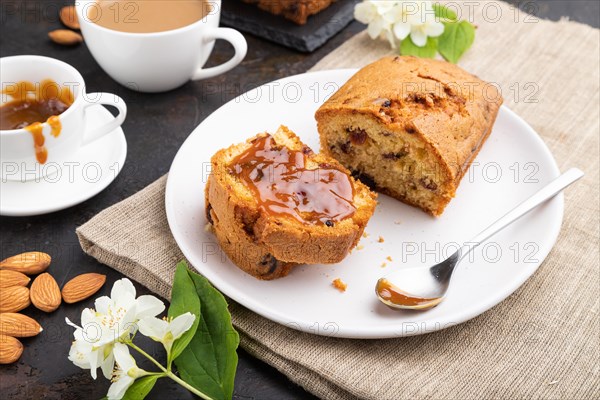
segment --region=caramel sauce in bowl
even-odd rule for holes
[[[0,106],[0,131],[24,129],[29,132],[33,139],[34,148],[36,159],[41,165],[47,162],[48,153],[45,144],[45,138],[43,134],[44,122],[50,126],[50,133],[53,137],[57,137],[61,134],[62,126],[59,115],[66,111],[74,102],[74,95],[68,87],[60,85],[51,79],[46,79],[38,83],[27,81],[20,81],[2,88],[1,94],[12,99]]]
[[[229,165],[229,172],[240,179],[253,194],[261,210],[273,216],[292,219],[305,224],[332,226],[338,221],[351,217],[357,211],[353,204],[354,187],[349,175],[330,164],[319,164],[317,168],[308,168],[308,150],[304,151],[293,150],[276,144],[272,136],[266,133],[253,140],[249,148],[234,158]]]
[[[59,60],[48,57],[31,55],[0,57],[0,154],[1,176],[3,181],[37,181],[49,175],[61,176],[67,167],[65,163],[72,161],[74,155],[83,145],[86,133],[92,127],[85,127],[85,110],[88,106],[99,103],[99,98],[89,97],[85,92],[85,82],[80,73],[72,66]]]

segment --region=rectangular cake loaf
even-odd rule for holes
[[[486,82],[448,62],[404,56],[390,56],[368,65],[358,72],[318,109],[316,116],[321,143],[321,151],[334,157],[364,183],[379,191],[411,205],[416,206],[435,216],[439,216],[453,197],[462,178],[489,135],[502,102],[502,97],[496,86]]]

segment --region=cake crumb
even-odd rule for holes
[[[384,239],[382,236],[379,236],[378,241],[380,243],[384,243],[385,240]]]
[[[386,261],[385,263],[384,261],[381,265],[381,268],[385,268],[387,265]]]
[[[369,236],[369,235],[365,230],[362,235],[363,238],[368,238]]]
[[[212,232],[212,225],[210,223],[206,223],[204,227],[205,232]]]
[[[347,288],[347,284],[340,279],[341,278],[337,278],[332,281],[332,285],[341,292],[345,292]]]
[[[364,246],[363,245],[359,245],[355,248],[358,250],[360,250],[364,249]]]
[[[393,261],[391,256],[387,256],[386,259],[387,260],[391,262]]]

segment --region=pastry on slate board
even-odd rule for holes
[[[281,15],[287,19],[292,21],[299,25],[303,25],[306,24],[308,17],[318,13],[330,6],[335,0],[241,0],[247,3],[255,4],[263,10],[275,15]]]

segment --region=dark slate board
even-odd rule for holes
[[[301,26],[280,16],[273,15],[260,9],[255,5],[245,3],[240,0],[225,0],[222,4],[221,24],[246,32],[303,52],[311,52],[319,47],[341,30],[353,20],[354,7],[358,0],[338,0],[329,7],[319,13],[309,17],[307,23]]]

